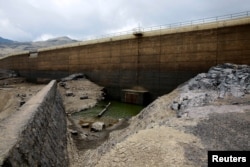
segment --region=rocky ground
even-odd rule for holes
[[[60,93],[63,95],[63,100],[66,112],[69,115],[73,113],[83,111],[96,105],[97,101],[99,101],[103,99],[103,87],[99,86],[85,78],[84,74],[78,73],[80,74],[74,74],[61,80],[58,85]]]
[[[85,151],[78,150],[72,159],[71,166],[163,166],[207,166],[207,150],[250,150],[249,138],[250,132],[250,91],[249,87],[250,71],[250,67],[228,64],[224,64],[210,69],[208,73],[201,74],[182,85],[167,95],[160,97],[144,109],[141,113],[134,117],[129,121],[130,125],[126,128],[121,130],[112,132],[106,142],[96,149]]]
[[[1,121],[6,118],[13,113],[19,110],[21,106],[31,98],[45,86],[41,84],[40,85],[29,83],[26,82],[25,78],[6,78],[4,79],[0,79],[0,121]]]
[[[161,166],[207,166],[207,150],[250,150],[249,138],[250,134],[250,66],[242,65],[224,64],[212,68],[206,73],[199,74],[168,94],[158,98],[144,109],[141,113],[130,119],[126,127],[121,121],[116,126],[112,126],[110,131],[96,132],[91,132],[81,127],[78,120],[72,120],[71,115],[74,112],[79,112],[95,105],[97,101],[103,99],[103,88],[86,79],[80,73],[74,76],[77,80],[70,78],[65,78],[57,84],[62,95],[68,116],[68,147],[70,159],[70,163],[72,167],[89,166],[91,167],[96,166]],[[44,85],[36,85],[24,82],[24,79],[13,79],[8,79],[0,80],[0,120],[5,118],[13,109],[17,109],[34,94],[40,90]],[[76,133],[81,139],[81,145],[86,146],[99,142],[95,147],[89,147],[82,149],[77,146],[78,141],[75,137]]]

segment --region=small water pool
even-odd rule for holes
[[[97,121],[102,121],[106,123],[107,125],[116,123],[119,120],[117,119],[126,118],[130,118],[133,116],[137,115],[143,108],[143,106],[125,103],[120,102],[116,101],[108,101],[104,100],[106,101],[101,101],[94,107],[90,109],[80,112],[72,114],[72,118],[80,121],[79,124],[89,122],[89,123]],[[109,102],[111,103],[106,112],[100,117],[98,117],[98,115],[106,106]]]

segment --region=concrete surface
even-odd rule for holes
[[[29,78],[35,81],[40,78],[61,78],[72,73],[81,72],[85,74],[94,82],[107,88],[109,96],[120,100],[120,94],[122,89],[131,89],[132,87],[139,86],[150,92],[151,101],[160,96],[169,92],[185,81],[199,73],[206,71],[212,66],[223,63],[250,64],[249,44],[250,38],[249,32],[250,28],[249,18],[242,19],[232,20],[180,28],[181,29],[164,30],[153,32],[147,32],[144,36],[137,38],[133,37],[119,38],[116,40],[111,39],[103,41],[95,41],[88,43],[58,48],[47,49],[39,51],[37,57],[33,58],[27,53],[10,56],[0,60],[0,64],[1,68],[18,70],[21,75]]]

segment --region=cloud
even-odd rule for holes
[[[68,35],[77,39],[83,39],[90,36],[96,36],[117,31],[124,31],[132,29],[139,26],[146,27],[196,19],[239,12],[249,10],[250,4],[249,0],[236,0],[211,0],[207,1],[195,0],[184,0],[180,1],[174,0],[147,0],[149,1],[141,0],[132,1],[120,0],[41,0],[7,0],[9,1],[0,0],[0,36],[11,38],[15,40],[24,41],[30,40],[45,39],[48,34],[54,37]]]
[[[42,35],[38,37],[34,40],[33,39],[34,42],[39,41],[45,41],[52,38],[56,38],[57,37],[51,34],[42,34]]]
[[[9,38],[10,39],[27,39],[32,37],[32,35],[24,31],[21,28],[20,29],[18,25],[10,22],[10,20],[3,18],[4,19],[0,19],[0,34],[2,34],[4,36]]]

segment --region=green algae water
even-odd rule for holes
[[[82,123],[87,122],[101,121],[105,122],[109,124],[113,124],[117,122],[119,120],[117,119],[126,118],[130,118],[133,116],[137,115],[143,108],[143,106],[125,103],[119,102],[117,101],[100,101],[96,106],[92,108],[81,112],[75,113],[71,116],[74,118],[82,121]],[[111,104],[103,115],[99,118],[98,115],[107,105],[110,102]]]

